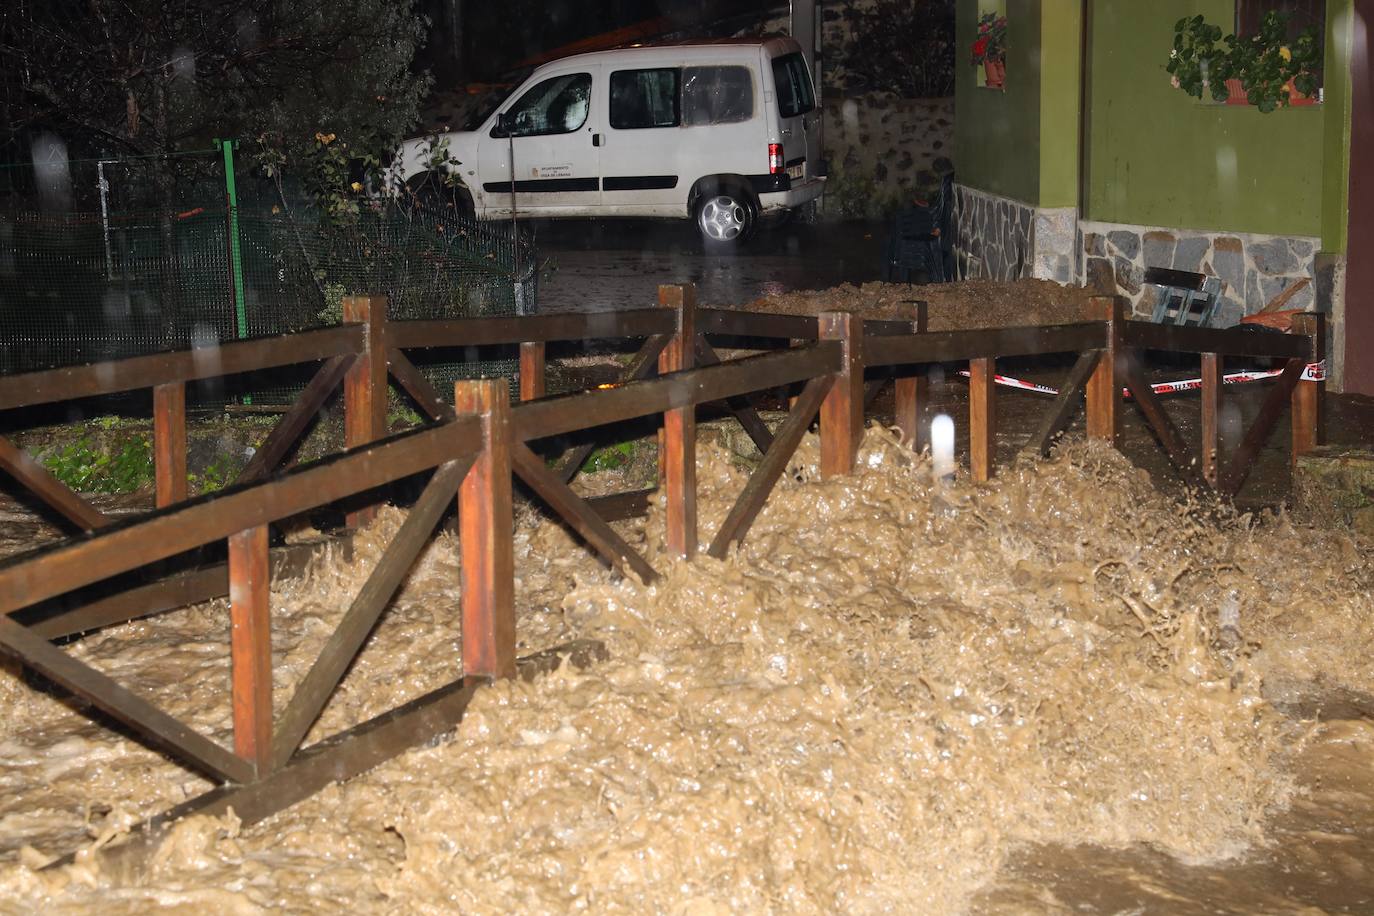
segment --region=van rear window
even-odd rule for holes
[[[732,123],[750,120],[753,116],[754,96],[752,77],[748,68],[741,66],[698,66],[684,68],[682,80],[682,122],[686,126]]]
[[[798,51],[773,59],[772,68],[780,112],[782,118],[792,118],[812,111],[815,106],[814,93],[810,76],[803,57]]]

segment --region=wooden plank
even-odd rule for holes
[[[310,426],[320,410],[345,376],[356,359],[354,354],[342,354],[331,358],[317,371],[300,395],[271,431],[237,479],[237,483],[244,483],[262,478],[278,468]]]
[[[818,340],[818,323],[816,317],[810,316],[728,309],[700,308],[698,312],[698,329],[700,333],[743,337],[778,338],[806,341]]]
[[[657,579],[658,574],[648,562],[622,539],[619,535],[558,477],[525,444],[518,442],[511,448],[515,473],[542,499],[585,541],[624,576],[632,572],[643,582],[648,583]]]
[[[1211,352],[1232,356],[1287,358],[1307,357],[1310,343],[1301,337],[1277,334],[1259,334],[1235,328],[1222,329],[1156,324],[1152,322],[1124,321],[1122,344],[1133,348],[1180,352],[1203,353]]]
[[[1186,443],[1146,379],[1139,351],[1128,349],[1123,354],[1125,369],[1125,381],[1134,398],[1136,404],[1146,419],[1176,470],[1185,481],[1195,485],[1200,482],[1199,472],[1200,463]]]
[[[929,379],[924,366],[913,371],[900,373],[894,379],[894,420],[902,439],[915,451],[919,452],[928,446]],[[924,334],[928,332],[928,304],[922,300],[910,300],[916,317],[910,323],[909,334]]]
[[[115,881],[133,881],[141,873],[169,827],[192,814],[219,818],[231,810],[244,827],[257,823],[297,803],[333,783],[354,778],[412,748],[430,745],[455,729],[476,692],[488,682],[482,678],[466,678],[455,681],[303,750],[286,766],[253,783],[219,787],[180,804],[135,826],[127,838],[98,851],[100,872]],[[567,662],[581,669],[608,658],[603,644],[594,641],[580,640],[520,659],[517,664],[518,676],[529,682]],[[74,853],[44,867],[54,870],[75,861]]]
[[[511,433],[509,389],[506,378],[456,382],[454,404],[456,412],[479,415],[484,446],[467,472],[458,491],[461,568],[462,654],[464,676],[509,677],[515,674],[515,640]]]
[[[607,522],[645,516],[649,513],[650,499],[657,491],[656,487],[594,497],[586,500],[588,507],[598,516]]]
[[[519,345],[519,370],[520,400],[529,401],[544,397],[546,392],[546,343],[542,341],[525,341]]]
[[[827,375],[810,380],[805,387],[774,440],[774,447],[770,448],[752,474],[708,548],[708,553],[715,558],[724,558],[732,545],[743,540],[765,503],[767,498],[786,467],[835,380],[835,376]]]
[[[434,388],[418,369],[401,350],[395,347],[390,347],[387,352],[388,356],[388,371],[390,375],[415,402],[418,407],[431,420],[448,420],[453,418],[454,414],[452,407],[444,403]]]
[[[70,522],[88,532],[109,525],[110,519],[55,477],[36,460],[3,436],[0,436],[0,467],[35,496]]]
[[[1086,386],[1086,424],[1088,437],[1109,442],[1116,447],[1120,442],[1123,368],[1121,362],[1124,312],[1121,300],[1116,297],[1093,297],[1089,306],[1106,319],[1104,328],[1100,333],[1098,344],[1102,349],[1097,365]]]
[[[116,592],[31,621],[27,612],[17,618],[39,636],[51,640],[79,634],[207,601],[228,595],[228,568],[225,562],[179,573]],[[301,575],[322,545],[318,543],[302,543],[273,548],[270,555],[271,577],[276,578]],[[351,542],[343,537],[338,542],[346,557],[351,554]]]
[[[270,600],[270,570],[268,560],[268,526],[262,525],[232,535],[228,540],[228,561],[231,631],[231,689],[234,745],[235,753],[253,766],[255,775],[261,775],[270,768],[273,724]]]
[[[347,296],[342,301],[344,321],[359,323],[363,329],[363,347],[346,374],[344,381],[345,416],[344,421],[345,448],[354,449],[385,437],[387,430],[386,418],[388,383],[386,332],[386,297]],[[355,509],[346,516],[347,527],[356,528],[369,523],[375,516],[377,507],[372,505]]]
[[[387,607],[420,553],[429,542],[435,528],[473,462],[473,456],[439,466],[347,611],[327,640],[315,662],[297,687],[275,728],[272,761],[274,767],[286,765],[324,708],[350,664]]]
[[[153,386],[154,454],[156,504],[160,508],[187,498],[187,446],[185,384],[181,382]]]
[[[1298,458],[1325,443],[1325,382],[1299,380],[1291,395],[1291,466],[1296,468]],[[1308,336],[1310,349],[1307,358],[1308,363],[1321,363],[1325,357],[1326,315],[1318,313],[1307,313],[1294,317],[1292,332]]]
[[[658,357],[670,339],[670,335],[654,335],[647,339],[621,373],[618,385],[622,385],[649,377],[656,371]],[[595,441],[589,441],[571,448],[560,462],[556,472],[564,482],[569,482],[574,478],[596,447]]]
[[[327,359],[341,353],[357,353],[362,347],[362,330],[353,324],[251,340],[235,341],[187,350],[166,352],[101,363],[32,372],[0,377],[0,410],[121,392],[176,382],[186,382]]]
[[[355,452],[341,454],[254,485],[233,488],[218,495],[171,506],[80,540],[63,542],[0,562],[0,614],[6,614],[250,528],[277,520],[407,476],[477,451],[480,433],[476,419],[464,417],[442,425],[400,434]]]
[[[1102,322],[1091,321],[1061,325],[997,328],[962,331],[933,332],[917,335],[896,335],[871,338],[865,344],[865,365],[873,366],[953,362],[988,356],[1005,357],[1081,351],[1102,346]]]
[[[773,440],[773,435],[754,408],[744,396],[725,399],[726,406],[762,454],[767,452]],[[702,365],[710,366],[719,365],[722,361],[715,350],[703,335],[699,333],[696,342],[696,357]]]
[[[1216,353],[1202,353],[1200,371],[1201,384],[1200,455],[1202,480],[1214,490],[1218,487],[1221,462],[1221,445],[1219,420],[1223,394],[1223,357]]]
[[[835,382],[830,388],[820,410],[821,468],[824,477],[851,474],[863,435],[864,421],[863,403],[864,399],[865,340],[863,334],[863,322],[857,313],[830,311],[819,314],[820,332],[822,339],[841,343],[841,359]]]
[[[1096,368],[1103,351],[1099,350],[1087,350],[1080,355],[1063,383],[1055,400],[1042,419],[1036,431],[1022,449],[1022,453],[1043,457],[1048,455],[1054,439],[1067,427],[1083,398],[1083,390]]]
[[[659,451],[660,485],[664,492],[665,520],[665,547],[670,556],[690,559],[697,551],[696,472],[696,407],[694,403],[664,411]],[[677,322],[676,333],[659,356],[659,373],[664,376],[693,369],[694,365],[696,332],[695,315],[695,287],[689,284],[659,285],[659,307],[674,310]]]
[[[988,482],[995,473],[996,414],[995,409],[996,386],[995,381],[995,358],[988,357],[970,360],[969,423],[970,465],[972,479],[976,482]]]
[[[245,783],[253,778],[252,766],[222,747],[123,687],[109,677],[70,657],[46,640],[10,619],[0,616],[0,645],[26,665],[125,725],[150,743],[216,778]]]
[[[1232,455],[1225,478],[1224,489],[1232,495],[1238,493],[1247,477],[1253,462],[1285,409],[1305,367],[1305,358],[1289,359],[1283,371],[1263,402],[1259,411],[1238,447]]]
[[[610,311],[552,313],[528,316],[512,316],[391,322],[388,328],[389,344],[401,349],[482,346],[530,342],[571,341],[639,337],[672,333],[671,316],[656,308]]]
[[[834,371],[839,363],[841,348],[837,341],[821,341],[801,348],[759,355],[677,374],[671,379],[655,379],[630,383],[614,389],[552,397],[520,404],[513,408],[517,439],[526,441],[577,431],[656,413],[690,404],[722,400],[737,395],[807,380],[820,374]]]

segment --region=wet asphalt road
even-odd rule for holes
[[[617,310],[655,305],[659,283],[693,282],[698,286],[698,302],[708,305],[742,305],[767,294],[800,289],[822,289],[846,282],[858,283],[879,279],[885,227],[880,223],[791,224],[763,229],[732,253],[705,250],[692,223],[685,220],[604,220],[531,221],[525,228],[533,228],[542,269],[537,304],[540,312]]]

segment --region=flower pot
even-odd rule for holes
[[[1241,80],[1237,78],[1231,78],[1224,81],[1229,93],[1225,104],[1234,105],[1248,105],[1248,95]]]
[[[1316,99],[1302,94],[1295,86],[1293,79],[1289,79],[1286,84],[1288,92],[1288,104],[1291,106],[1304,106],[1316,104]]]
[[[985,86],[989,88],[1002,89],[1004,85],[1005,73],[1005,62],[1001,60],[989,60],[984,60],[985,80]]]

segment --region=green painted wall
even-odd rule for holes
[[[955,138],[957,180],[965,185],[1032,204],[1038,200],[1040,176],[1040,97],[1039,10],[1042,0],[1007,0],[1008,34],[1008,54],[1005,92],[976,86],[977,69],[969,63],[969,49],[975,37],[978,14],[978,0],[960,0],[956,7],[956,101]]]
[[[1317,237],[1328,227],[1323,218],[1327,106],[1300,107],[1262,114],[1250,106],[1230,106],[1198,101],[1171,87],[1165,69],[1175,21],[1198,12],[1229,34],[1234,24],[1234,0],[1092,0],[1089,18],[1088,159],[1083,215],[1089,219],[1133,224]],[[1349,0],[1332,0],[1332,6],[1346,5]]]
[[[1082,33],[1082,4],[1073,0],[1042,0],[1041,7],[1041,73],[1039,123],[1040,179],[1037,204],[1042,207],[1073,207],[1079,205],[1080,124]]]
[[[1347,233],[1349,218],[1349,183],[1352,101],[1351,96],[1354,12],[1351,0],[1330,0],[1327,11],[1326,68],[1324,83],[1324,117],[1321,233],[1323,250],[1334,253],[1345,253],[1347,246]]]
[[[1008,54],[1005,92],[977,86],[979,69],[969,64],[969,49],[974,39],[979,12],[979,0],[960,0],[957,6],[956,101],[955,145],[959,183],[1040,207],[1076,207],[1079,193],[1079,122],[1081,35],[1081,4],[1076,0],[1007,0]]]

